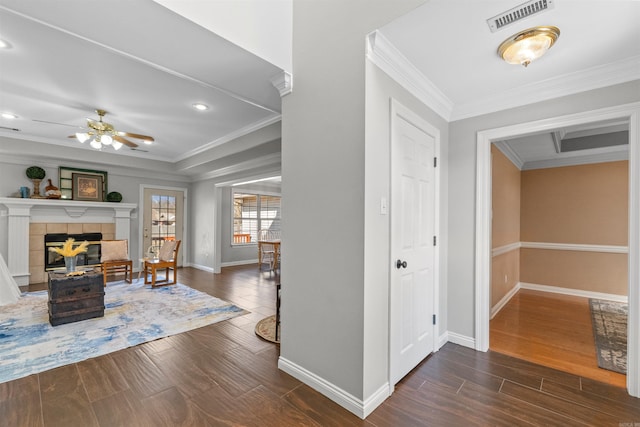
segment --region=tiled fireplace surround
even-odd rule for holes
[[[2,215],[7,217],[7,234],[8,244],[7,263],[9,270],[19,286],[26,286],[30,283],[38,283],[45,282],[47,277],[44,268],[44,235],[50,233],[62,233],[75,234],[91,232],[99,232],[103,234],[103,239],[129,239],[132,214],[137,208],[137,204],[98,202],[86,202],[67,200],[0,198],[0,208]]]

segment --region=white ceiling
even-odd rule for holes
[[[96,118],[95,108],[108,110],[105,119],[119,130],[154,136],[157,141],[142,152],[122,148],[118,154],[168,162],[176,171],[193,175],[233,169],[233,164],[250,166],[275,162],[280,150],[279,139],[264,144],[227,142],[256,129],[280,121],[280,95],[270,81],[282,74],[282,70],[150,0],[125,1],[121,0],[0,0],[0,37],[12,43],[12,49],[0,51],[0,111],[11,111],[20,117],[16,120],[0,119],[0,127],[17,128],[19,132],[0,128],[0,136],[55,146],[85,148],[68,136],[84,125],[87,117]],[[640,1],[553,0],[554,8],[491,34],[486,22],[489,17],[523,3],[518,1],[433,0],[380,29],[380,33],[407,59],[446,107],[437,111],[450,121],[640,78]],[[536,25],[555,25],[561,29],[560,39],[548,54],[526,68],[505,64],[495,53],[500,42],[517,31]],[[190,106],[197,101],[212,106],[207,112],[197,112]],[[107,156],[107,148],[94,156]]]
[[[0,119],[0,126],[20,129],[18,132],[0,128],[0,135],[68,147],[91,149],[68,137],[86,125],[86,117],[97,119],[94,109],[107,110],[104,121],[113,124],[117,130],[153,136],[156,140],[150,147],[135,139],[142,151],[133,151],[124,146],[118,154],[175,162],[196,156],[211,148],[266,125],[280,121],[280,94],[270,81],[281,73],[280,69],[150,0],[123,1],[84,1],[0,0],[0,37],[12,44],[12,49],[0,51],[0,112],[11,112],[19,116],[16,120]],[[191,105],[198,102],[211,106],[207,112],[196,111]],[[113,153],[111,146],[102,150]]]

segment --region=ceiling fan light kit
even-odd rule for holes
[[[98,121],[88,118],[87,125],[90,130],[86,132],[79,132],[68,137],[75,138],[81,143],[89,141],[89,145],[96,150],[102,150],[103,146],[112,146],[115,150],[119,150],[125,144],[134,150],[138,145],[124,137],[128,137],[142,140],[147,145],[151,144],[155,139],[150,136],[125,132],[115,130],[114,126],[109,123],[103,121],[103,117],[107,112],[103,110],[95,110],[99,117]]]
[[[554,26],[536,26],[522,31],[510,37],[501,43],[498,49],[498,55],[505,61],[510,64],[518,64],[526,67],[533,61],[541,57],[554,45],[560,34],[560,30]]]

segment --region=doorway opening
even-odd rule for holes
[[[493,129],[478,133],[476,218],[476,326],[475,344],[477,350],[485,351],[489,349],[490,294],[491,272],[491,143],[518,136],[525,136],[561,128],[611,120],[625,121],[629,127],[629,175],[628,286],[629,303],[627,389],[632,396],[640,396],[640,363],[637,345],[640,341],[640,327],[638,327],[638,318],[640,307],[640,271],[638,260],[640,249],[640,196],[637,192],[640,188],[640,136],[639,131],[640,103],[626,105]]]

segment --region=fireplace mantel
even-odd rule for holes
[[[4,210],[3,216],[8,216],[8,246],[9,250],[7,263],[10,271],[19,286],[29,285],[29,223],[115,223],[115,239],[130,239],[130,221],[132,213],[137,209],[137,204],[125,203],[95,202],[89,202],[60,199],[40,199],[0,198],[0,209]]]

